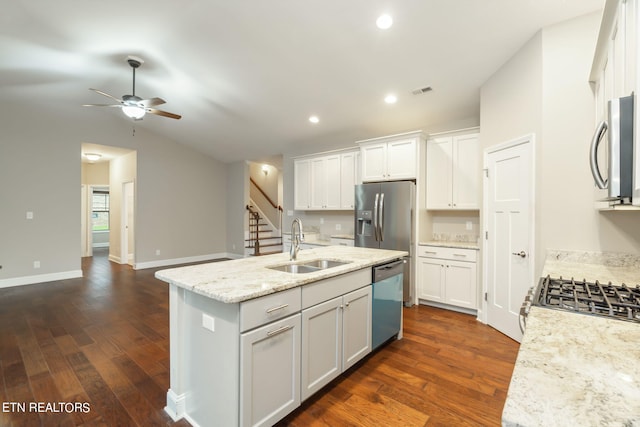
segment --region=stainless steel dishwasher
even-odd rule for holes
[[[373,267],[372,274],[373,299],[372,306],[372,349],[376,348],[400,332],[402,313],[403,287],[403,273],[405,261],[401,260]]]

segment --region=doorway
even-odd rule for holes
[[[486,234],[484,242],[484,284],[485,299],[484,303],[488,324],[506,335],[519,342],[523,339],[519,321],[520,309],[528,289],[534,284],[534,246],[535,238],[534,221],[535,217],[534,206],[534,135],[531,134],[485,150],[485,169],[487,173],[484,182],[484,226]]]

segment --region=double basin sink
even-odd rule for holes
[[[343,265],[350,263],[340,261],[325,259],[317,259],[319,260],[314,260],[295,263],[291,263],[266,267],[270,269],[289,273],[298,274],[310,273],[318,271]]]

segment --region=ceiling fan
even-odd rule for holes
[[[129,56],[127,59],[128,64],[132,67],[133,73],[133,95],[125,95],[120,99],[97,89],[90,88],[90,90],[119,102],[116,104],[85,104],[82,106],[95,107],[120,107],[125,115],[136,120],[141,120],[148,113],[175,119],[179,119],[183,116],[153,108],[151,108],[166,103],[163,99],[156,97],[148,99],[143,99],[135,95],[135,75],[136,69],[140,67],[144,62],[142,59],[134,56]]]

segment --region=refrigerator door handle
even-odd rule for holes
[[[379,221],[379,229],[380,241],[384,241],[384,193],[381,193],[380,200]]]
[[[374,224],[373,224],[375,240],[379,242],[379,238],[378,236],[379,234],[378,229],[379,225],[378,220],[379,210],[378,206],[379,202],[379,193],[376,193],[375,198],[374,205],[373,220]]]

